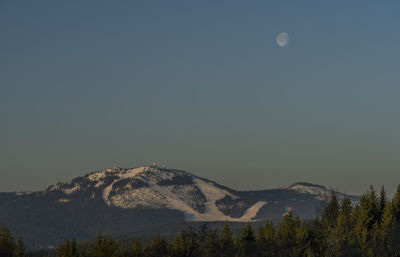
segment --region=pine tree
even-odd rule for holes
[[[208,233],[208,236],[204,244],[203,248],[203,252],[202,257],[219,257],[221,256],[220,249],[219,239],[218,235],[216,231],[212,231]]]
[[[371,212],[375,215],[374,222],[369,232],[369,245],[371,256],[389,256],[387,250],[388,249],[386,245],[388,244],[386,237],[388,223],[386,222],[392,223],[392,215],[384,212],[387,206],[388,206],[387,201],[386,193],[382,185],[381,191],[379,197],[375,203],[375,199],[374,201],[375,195],[373,194],[370,195],[370,206],[376,209]],[[371,187],[370,192],[373,188]]]
[[[145,245],[144,249],[143,250],[143,255],[144,257],[148,257],[152,256],[152,252],[151,247],[150,245]],[[175,255],[170,255],[173,256]]]
[[[351,231],[353,230],[354,224],[352,216],[353,209],[351,204],[351,200],[349,198],[345,197],[342,201],[337,221],[336,227],[334,231],[334,244],[333,255],[338,257],[343,256],[353,256],[350,254],[352,247],[353,249],[355,243]]]
[[[0,236],[0,257],[14,257],[15,255],[16,246],[14,242],[14,239],[11,233],[7,227],[3,226],[1,229]]]
[[[400,183],[397,188],[397,190],[392,200],[393,213],[393,217],[396,222],[399,220],[400,220]]]
[[[57,256],[60,257],[65,257],[69,256],[69,252],[70,244],[69,240],[66,240],[63,244],[59,245],[58,249],[57,250]]]
[[[112,238],[108,239],[103,236],[99,234],[96,240],[96,242],[94,246],[89,250],[89,256],[92,257],[118,257],[119,253],[119,248],[118,244],[113,241]]]
[[[81,255],[79,251],[78,252],[77,243],[75,238],[74,236],[71,242],[68,240],[65,241],[64,244],[60,245],[58,249],[57,250],[57,256],[62,257],[80,257]]]
[[[312,256],[327,256],[329,249],[327,242],[327,239],[325,229],[326,228],[323,224],[319,217],[317,215],[311,223],[311,228],[309,234],[309,240],[308,245],[309,249],[309,255]]]
[[[258,250],[255,243],[255,238],[253,230],[249,222],[246,227],[242,229],[241,233],[239,246],[237,254],[238,257],[243,257],[258,256]]]
[[[276,240],[276,231],[274,226],[272,222],[268,220],[267,220],[265,224],[262,228],[260,228],[259,232],[256,238],[257,245],[260,250],[260,254],[262,254],[262,256],[275,256],[276,254],[276,247],[277,249]]]
[[[237,252],[239,249],[241,245],[241,241],[238,234],[235,233],[233,236],[232,242],[233,240],[233,246],[234,252]]]
[[[397,190],[391,202],[392,214],[392,220],[393,218],[392,224],[392,228],[390,234],[391,240],[393,243],[400,244],[400,183],[397,188]]]
[[[382,186],[379,198],[378,215],[378,219],[380,224],[382,220],[382,219],[385,209],[385,208],[387,204],[387,198],[386,193],[384,187],[385,186]]]
[[[180,257],[185,257],[194,256],[192,257],[200,256],[200,247],[199,247],[197,235],[195,234],[196,233],[183,231],[175,238],[172,249],[173,253],[173,256]]]
[[[133,245],[129,248],[128,253],[129,257],[142,257],[143,255],[142,251],[142,247],[141,243],[137,240],[136,240]]]
[[[325,243],[327,246],[327,251],[328,256],[332,256],[334,251],[335,246],[334,245],[334,232],[337,224],[337,220],[339,213],[340,208],[339,203],[339,201],[337,195],[335,191],[331,190],[328,200],[328,203],[323,212],[321,220],[324,226],[324,231]]]
[[[145,256],[152,257],[167,257],[169,253],[168,250],[168,242],[159,235],[157,235],[153,240],[153,241],[149,249],[148,255]]]
[[[322,217],[322,221],[331,229],[335,227],[336,226],[337,218],[339,214],[339,203],[336,192],[332,190],[330,193],[328,200],[328,203],[323,212]]]
[[[385,207],[385,209],[382,216],[378,239],[381,244],[381,249],[380,256],[385,257],[389,257],[396,246],[392,239],[394,230],[393,208],[391,203],[387,203]]]
[[[73,237],[72,242],[71,250],[72,254],[73,257],[77,257],[81,256],[80,251],[79,253],[77,242],[75,237]]]
[[[374,256],[374,247],[375,243],[374,238],[374,232],[377,228],[376,224],[379,222],[378,215],[378,203],[377,196],[373,187],[370,185],[370,189],[361,197],[360,202],[358,215],[357,219],[357,223],[355,225],[355,233],[362,255],[366,257],[370,256]]]
[[[16,257],[26,257],[26,248],[23,241],[22,237],[20,236],[18,240],[16,250],[16,254],[15,252]]]
[[[290,211],[286,213],[283,219],[278,226],[278,233],[279,251],[278,256],[301,256],[305,254],[306,248],[309,242],[308,241],[309,236],[308,234],[307,227],[305,223],[300,221],[299,217],[292,212],[294,211]]]
[[[222,231],[221,236],[219,243],[221,245],[219,246],[220,250],[220,256],[223,257],[232,257],[235,250],[235,247],[232,238],[232,234],[228,225],[227,223]]]
[[[286,213],[282,221],[279,223],[278,228],[279,250],[280,253],[279,256],[295,256],[295,249],[297,246],[296,230],[299,225],[299,221],[293,212],[291,210],[287,213]]]
[[[206,241],[210,232],[211,232],[206,224],[202,224],[202,225],[198,231],[197,236],[197,240],[200,244],[204,244]]]
[[[378,238],[380,243],[380,256],[385,257],[393,256],[393,253],[398,246],[399,242],[399,234],[400,230],[398,221],[395,219],[398,213],[399,187],[398,190],[391,202],[387,202],[382,216],[380,229],[379,230]]]

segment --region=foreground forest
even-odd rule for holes
[[[335,193],[331,194],[327,205],[321,215],[312,220],[302,220],[292,211],[287,212],[277,225],[268,220],[258,231],[254,231],[250,223],[239,233],[233,233],[227,224],[223,230],[183,231],[178,235],[171,242],[160,236],[156,236],[149,242],[138,240],[128,244],[116,241],[109,237],[99,235],[93,243],[78,244],[74,238],[67,240],[53,253],[45,251],[27,253],[22,238],[15,240],[6,226],[2,227],[0,237],[0,257],[50,256],[55,255],[61,257],[220,257],[249,257],[253,256],[278,257],[323,256],[370,257],[388,257],[396,256],[397,247],[400,243],[400,185],[392,200],[388,200],[384,189],[382,188],[378,195],[372,186],[361,198],[359,205],[353,206],[348,198],[338,199]]]

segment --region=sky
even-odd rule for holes
[[[117,166],[126,168],[147,165],[155,161],[170,168],[182,169],[239,190],[275,188],[302,181],[324,185],[347,193],[362,194],[371,184],[378,188],[383,184],[390,196],[400,182],[400,61],[399,4],[394,2],[364,1],[151,1],[104,1],[100,0],[70,1],[0,1],[0,192],[42,190],[58,182],[65,182],[93,171]],[[286,32],[291,39],[284,48],[276,43],[277,34]]]

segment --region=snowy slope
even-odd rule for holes
[[[156,167],[139,167],[132,169],[126,169],[116,168],[95,172],[87,176],[87,179],[94,183],[97,188],[102,187],[102,197],[107,205],[125,209],[134,208],[166,208],[178,210],[184,212],[187,221],[251,221],[256,216],[257,212],[266,202],[264,201],[259,201],[245,211],[243,216],[238,218],[233,218],[221,212],[216,205],[217,201],[227,196],[234,198],[239,197],[217,186],[213,183],[194,176],[186,172],[182,171],[163,169]],[[67,189],[62,189],[64,192],[69,194],[79,190],[81,185],[77,184]],[[65,202],[65,199],[60,199],[60,202]]]
[[[57,202],[61,204],[69,203],[74,198],[74,194],[85,192],[92,192],[92,198],[96,198],[94,194],[100,194],[106,204],[111,207],[117,207],[123,209],[133,209],[137,208],[154,209],[167,209],[178,210],[184,213],[185,221],[252,221],[256,216],[259,209],[266,204],[266,201],[257,201],[252,205],[245,208],[244,206],[241,211],[243,215],[239,217],[233,217],[221,211],[216,203],[220,200],[226,197],[233,199],[238,199],[241,195],[235,195],[233,190],[228,191],[221,186],[183,171],[162,168],[149,166],[130,169],[114,168],[94,172],[81,178],[76,179],[69,183],[59,184],[49,188],[49,192],[56,191],[62,193]]]
[[[172,169],[161,168],[154,166],[145,166],[131,169],[113,168],[94,172],[83,177],[75,179],[70,183],[60,184],[50,187],[48,191],[56,191],[62,193],[57,201],[60,205],[72,202],[75,194],[87,192],[93,200],[99,195],[107,206],[125,209],[166,209],[182,211],[186,221],[238,221],[243,222],[252,221],[269,216],[273,213],[272,217],[278,217],[284,214],[287,208],[294,208],[302,216],[312,216],[314,209],[320,208],[329,198],[330,190],[322,186],[308,183],[295,183],[290,186],[275,190],[267,190],[243,192],[233,190],[183,171]],[[305,201],[309,204],[310,208],[303,207]],[[344,195],[339,193],[339,197]]]
[[[288,187],[286,187],[286,189],[291,190],[293,190],[303,194],[309,194],[314,195],[317,199],[324,200],[328,199],[331,192],[331,190],[329,190],[325,187],[308,183],[303,182],[299,182],[291,185]]]
[[[306,194],[314,196],[316,200],[317,199],[323,201],[328,201],[331,195],[332,191],[334,191],[333,189],[329,189],[323,186],[304,182],[298,182],[284,188],[284,189],[288,190],[292,190],[297,192],[301,194]],[[359,199],[357,197],[349,195],[346,195],[342,193],[335,191],[336,196],[340,199],[344,197],[349,197],[349,198],[352,202],[352,204],[357,204]]]

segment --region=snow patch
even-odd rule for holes
[[[60,189],[61,185],[59,184],[55,185],[54,185],[49,188],[48,191],[52,191]]]
[[[99,181],[99,180],[104,178],[108,175],[106,175],[106,171],[98,171],[100,172],[95,172],[89,175],[87,178],[92,181]]]
[[[306,186],[301,184],[296,184],[287,188],[290,190],[294,190],[300,193],[307,194],[311,194],[316,196],[320,199],[326,199],[329,194],[329,190],[326,189],[321,187]]]
[[[14,194],[17,196],[30,195],[34,193],[32,192],[15,192]]]
[[[153,170],[155,170],[150,167],[140,167],[136,168],[124,171],[120,174],[118,175],[120,179],[125,178],[132,178],[136,177],[139,173],[148,171]]]
[[[122,194],[118,194],[111,197],[107,199],[107,203],[124,209],[129,208],[141,207],[160,208],[167,206],[168,202],[165,197],[165,196],[156,191],[151,188],[144,187],[139,189],[127,190]]]
[[[206,197],[207,200],[205,213],[187,213],[185,216],[188,221],[227,221],[246,222],[253,221],[252,218],[254,218],[260,208],[267,203],[263,201],[258,202],[251,207],[246,211],[242,217],[238,218],[233,218],[224,214],[218,209],[215,202],[225,197],[226,195],[236,197],[225,190],[216,187],[213,183],[209,182],[196,178],[192,181],[194,181]]]
[[[75,187],[69,188],[63,188],[62,191],[66,194],[72,194],[79,190],[80,189],[80,185],[76,184]]]
[[[111,200],[110,202],[109,196],[115,182],[116,184],[116,182],[120,180],[117,180],[115,181],[105,188],[103,192],[103,198],[107,205],[111,205]]]
[[[97,188],[101,187],[104,183],[104,181],[99,181],[99,182],[95,184],[96,189]]]
[[[256,216],[258,212],[261,208],[262,207],[268,203],[265,201],[260,201],[256,203],[247,210],[246,211],[242,217],[239,219],[250,220]]]
[[[123,179],[134,178],[138,176],[138,174],[148,171],[155,171],[155,168],[147,167],[139,167],[133,169],[120,171],[122,170],[118,168],[109,169],[111,170],[106,170],[106,172],[112,172],[118,169],[118,179],[114,180],[111,184],[104,189],[103,194],[103,198],[105,202],[109,205],[113,204],[116,206],[123,208],[131,208],[141,205],[135,202],[139,199],[144,197],[145,194],[140,191],[133,190],[129,188],[122,194],[114,195],[111,200],[109,197],[115,183]],[[100,181],[94,186],[99,188],[104,182]],[[134,196],[138,193],[138,199]],[[150,195],[155,196],[154,193]],[[148,196],[144,198],[149,198]],[[151,192],[146,192],[149,193]],[[146,199],[149,200],[151,199]]]

